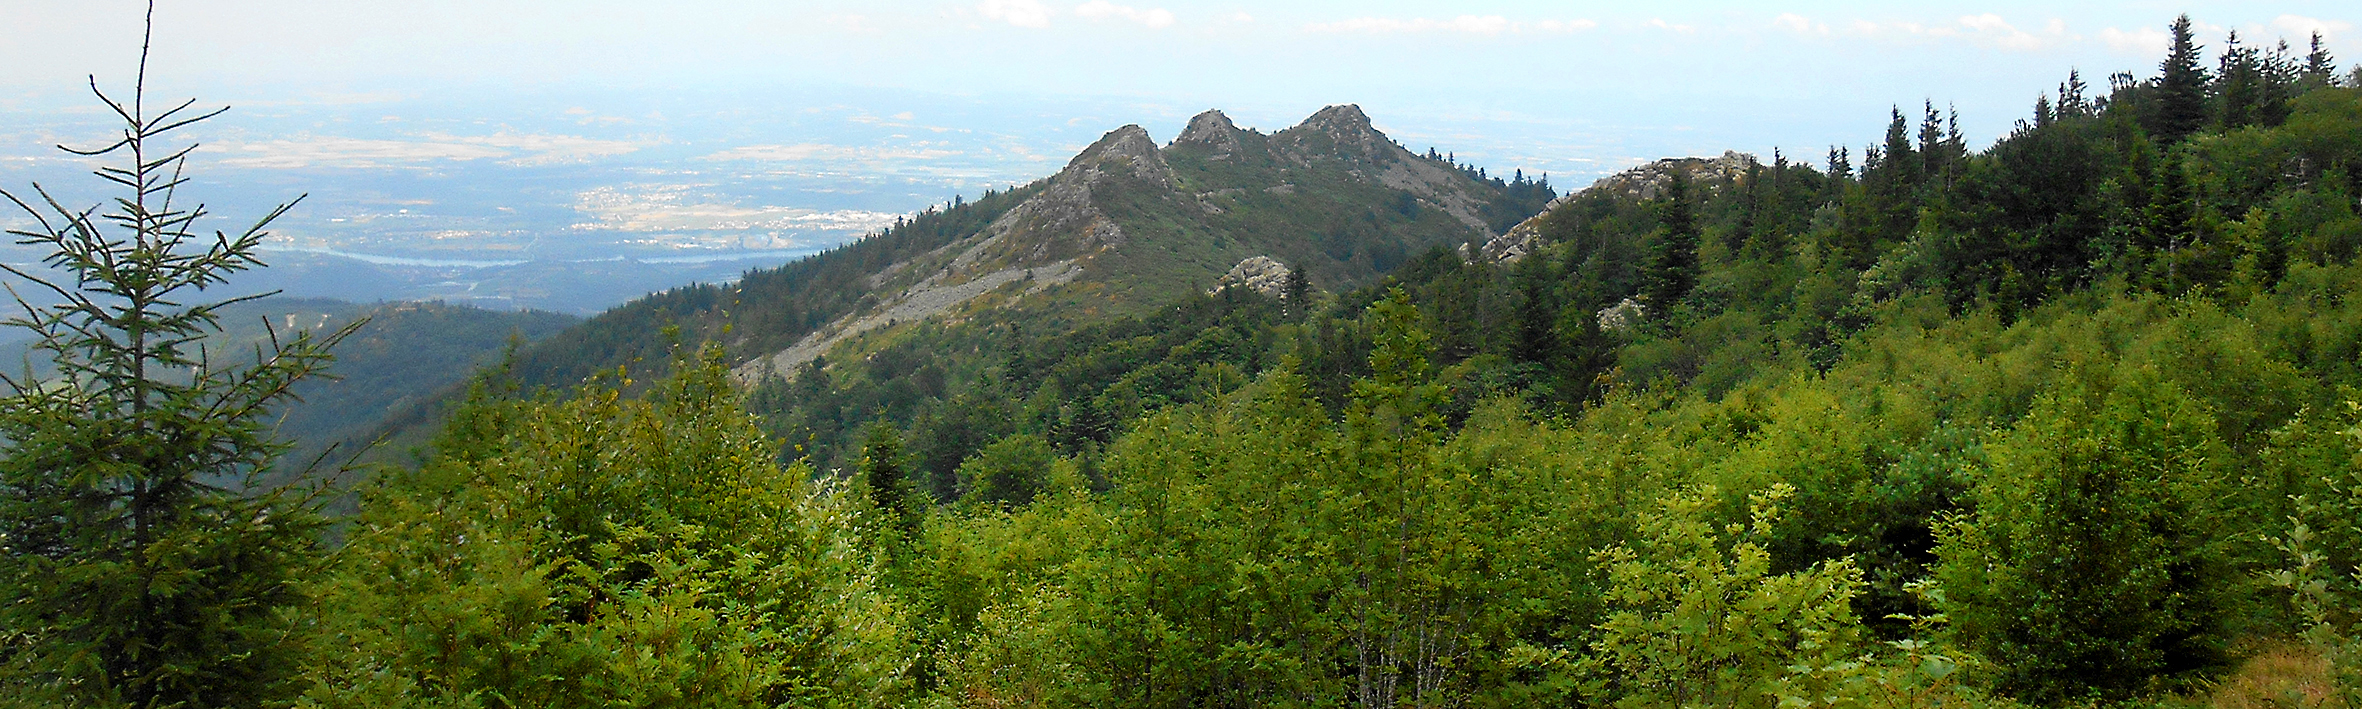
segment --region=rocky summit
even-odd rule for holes
[[[850,335],[957,310],[1002,284],[1025,280],[1028,294],[1050,292],[1122,309],[1166,301],[1180,293],[1202,291],[1259,257],[1284,279],[1286,264],[1297,264],[1317,286],[1342,286],[1368,281],[1432,247],[1461,248],[1493,239],[1496,230],[1483,215],[1505,199],[1500,184],[1445,161],[1412,153],[1378,130],[1357,105],[1327,106],[1298,125],[1268,135],[1238,126],[1218,109],[1199,114],[1168,144],[1161,146],[1139,125],[1117,127],[1076,155],[1059,172],[1027,188],[1031,195],[937,247],[892,260],[863,275],[871,296],[861,305],[739,369],[742,377],[794,368]]]

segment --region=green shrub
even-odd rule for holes
[[[2009,694],[2040,702],[2086,697],[2123,698],[2219,666],[2225,658],[2221,625],[2239,579],[2227,562],[2221,517],[2213,509],[2229,457],[2210,418],[2176,387],[2148,371],[2132,370],[2111,386],[2071,374],[2060,389],[2039,399],[2033,412],[1986,448],[1993,463],[1975,489],[1975,511],[1940,528],[1938,579],[1944,594],[1941,604],[1962,644],[1995,665],[1997,687]]]

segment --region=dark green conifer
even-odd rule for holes
[[[2330,52],[2324,47],[2323,38],[2320,32],[2316,31],[2311,34],[2309,49],[2301,74],[2302,82],[2306,88],[2329,86],[2335,82],[2335,61]]]
[[[1650,308],[1661,316],[1669,313],[1694,287],[1697,278],[1699,234],[1689,196],[1690,181],[1686,173],[1675,172],[1659,205],[1660,222],[1649,265],[1646,292]]]
[[[159,113],[144,108],[146,47],[143,42],[138,81],[128,103],[98,96],[123,123],[116,143],[77,155],[124,159],[96,173],[126,191],[107,213],[63,207],[37,184],[33,190],[46,209],[2,191],[36,227],[9,233],[47,251],[42,268],[2,267],[37,290],[18,294],[23,314],[6,321],[33,336],[32,354],[57,365],[50,375],[0,376],[7,390],[0,398],[0,704],[203,708],[272,706],[294,689],[296,656],[288,610],[304,602],[303,582],[318,562],[319,521],[311,498],[300,490],[264,488],[256,480],[289,446],[275,439],[268,414],[291,398],[292,385],[323,372],[332,347],[361,323],[319,336],[303,331],[256,346],[251,364],[210,355],[203,340],[220,332],[219,310],[266,294],[208,302],[203,294],[235,273],[263,265],[256,254],[270,223],[293,206],[283,204],[237,234],[203,235],[196,226],[209,212],[174,200],[191,149],[157,146],[166,133],[221,113],[187,114],[192,101]]]
[[[2156,79],[2157,97],[2147,129],[2164,145],[2170,145],[2199,130],[2206,121],[2206,90],[2209,79],[2198,58],[2201,46],[2195,43],[2191,19],[2186,15],[2181,15],[2171,25],[2171,50],[2161,65],[2161,75]]]
[[[919,520],[913,487],[904,466],[900,433],[889,423],[881,419],[870,425],[860,466],[866,491],[873,508],[885,515],[906,535],[915,533]]]

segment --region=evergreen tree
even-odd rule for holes
[[[2235,29],[2229,33],[2219,59],[2216,77],[2216,93],[2220,102],[2219,124],[2222,129],[2229,130],[2258,124],[2262,118],[2266,79],[2257,50],[2242,44],[2237,33]]]
[[[1288,313],[1292,316],[1300,315],[1308,311],[1306,302],[1311,293],[1311,287],[1303,266],[1299,265],[1289,270],[1283,286],[1282,295]]]
[[[1913,148],[1907,120],[1897,106],[1893,111],[1883,147],[1878,154],[1876,169],[1865,171],[1876,174],[1866,175],[1876,183],[1875,187],[1883,194],[1895,197],[1907,195],[1916,189],[1924,177],[1924,164]]]
[[[1646,293],[1652,311],[1663,317],[1670,314],[1676,304],[1685,298],[1694,286],[1697,279],[1699,235],[1689,195],[1690,181],[1686,173],[1676,172],[1669,181],[1665,195],[1659,205],[1659,227],[1649,265]]]
[[[2145,245],[2151,254],[2154,283],[2162,290],[2171,293],[2181,292],[2194,274],[2188,272],[2192,254],[2198,235],[2198,211],[2197,198],[2179,151],[2168,151],[2163,162],[2155,167],[2154,192],[2149,205]]]
[[[2206,120],[2206,90],[2209,79],[2198,58],[2201,47],[2195,43],[2191,19],[2186,15],[2181,15],[2171,25],[2171,50],[2161,65],[2161,75],[2156,79],[2157,97],[2147,128],[2163,145],[2171,145],[2202,128]]]
[[[2086,94],[2088,87],[2080,77],[2079,70],[2070,70],[2069,78],[2058,88],[2058,100],[2055,105],[2059,115],[2063,117],[2082,117],[2091,115],[2093,108]]]
[[[2312,88],[2329,86],[2335,82],[2335,61],[2330,52],[2324,47],[2323,38],[2320,32],[2316,31],[2311,34],[2309,48],[2301,74],[2301,78],[2305,87]]]
[[[168,132],[222,113],[187,114],[193,100],[157,114],[145,110],[145,42],[130,102],[98,96],[123,121],[121,139],[101,149],[69,153],[123,158],[96,174],[127,191],[109,212],[67,209],[35,185],[48,213],[1,191],[39,227],[10,233],[49,251],[43,264],[65,275],[0,265],[38,288],[42,306],[19,298],[25,314],[7,322],[34,335],[33,353],[57,364],[53,377],[0,377],[9,389],[0,404],[0,624],[0,695],[63,706],[248,707],[275,702],[291,690],[295,659],[285,610],[303,601],[299,585],[316,563],[318,523],[310,498],[292,489],[259,489],[254,478],[288,448],[273,438],[267,417],[295,383],[320,374],[330,361],[328,350],[360,323],[318,337],[304,331],[257,347],[252,365],[215,360],[201,342],[221,329],[217,314],[225,306],[263,296],[190,303],[237,272],[262,265],[256,255],[268,225],[293,205],[282,205],[236,235],[196,231],[208,210],[174,203],[190,148],[158,149]]]
[[[1946,595],[1940,604],[1967,645],[1998,665],[2002,689],[2043,703],[2099,696],[2121,698],[2150,687],[2150,678],[2190,673],[2221,662],[2223,618],[2237,576],[2227,565],[2219,499],[2227,498],[2226,453],[2211,420],[2180,388],[2158,379],[2154,371],[2126,371],[2104,395],[2073,381],[2037,403],[2027,417],[1989,449],[1995,462],[1977,491],[1974,512],[1943,529],[1936,578]]]
[[[913,485],[905,469],[899,432],[887,421],[881,419],[870,425],[860,462],[863,483],[872,507],[893,522],[906,539],[917,532],[920,512]]]

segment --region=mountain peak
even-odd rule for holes
[[[1239,129],[1221,110],[1208,110],[1193,117],[1179,136],[1174,139],[1172,146],[1192,145],[1201,146],[1210,150],[1218,156],[1235,152],[1242,147],[1238,137]]]
[[[1347,134],[1372,133],[1376,132],[1367,115],[1355,104],[1344,104],[1325,107],[1302,122],[1298,127],[1315,129],[1335,135],[1340,133]]]
[[[1136,124],[1129,124],[1111,131],[1076,155],[1070,162],[1069,168],[1112,160],[1126,160],[1154,156],[1158,151],[1158,147],[1145,129]]]
[[[1409,155],[1373,126],[1369,118],[1356,104],[1343,104],[1323,108],[1296,126],[1282,131],[1276,136],[1284,148],[1301,158],[1323,155],[1362,161],[1389,162]]]
[[[1099,175],[1119,174],[1164,185],[1170,185],[1171,175],[1156,143],[1142,127],[1132,124],[1113,130],[1078,154],[1069,163],[1066,172],[1080,174],[1086,179],[1095,179]]]

